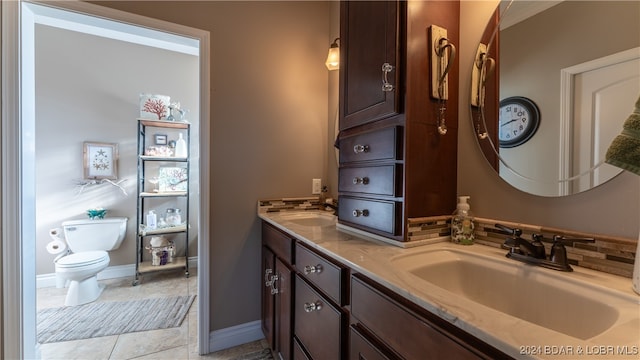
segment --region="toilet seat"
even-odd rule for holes
[[[101,251],[89,251],[76,253],[65,256],[56,261],[56,266],[60,268],[69,268],[84,267],[100,263],[105,261],[109,259],[108,253],[105,251],[99,250]]]

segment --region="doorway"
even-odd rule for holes
[[[2,330],[3,354],[5,358],[37,358],[38,350],[35,335],[35,267],[35,201],[35,78],[34,73],[35,29],[38,24],[54,20],[72,22],[69,17],[88,16],[98,20],[98,24],[92,28],[107,28],[107,23],[118,26],[120,31],[125,27],[139,31],[136,37],[152,39],[154,32],[164,35],[160,41],[165,41],[172,36],[182,42],[194,41],[198,44],[199,88],[197,92],[200,123],[199,144],[200,164],[208,164],[209,128],[209,76],[208,71],[209,37],[208,32],[133,15],[84,3],[41,4],[22,2],[2,2],[3,65],[2,88],[3,105],[2,123],[3,191],[2,204],[3,224],[2,243],[3,269],[3,326]],[[208,187],[209,181],[208,166],[204,166],[199,173],[198,233],[197,239],[199,255],[198,268],[200,274],[208,273],[208,243],[204,240],[209,238],[207,220],[209,212]],[[206,277],[198,275],[198,314],[209,314],[209,286]],[[198,319],[198,340],[199,352],[203,354],[208,352],[209,325],[208,318]]]

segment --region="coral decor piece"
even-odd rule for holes
[[[167,115],[169,114],[169,105],[171,104],[169,96],[152,94],[140,93],[140,100],[139,104],[140,108],[140,118],[147,119],[161,120],[165,120]]]
[[[156,114],[159,120],[166,114],[165,105],[160,99],[147,99],[147,100],[144,105],[143,110],[150,113]]]

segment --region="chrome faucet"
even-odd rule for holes
[[[544,237],[540,234],[532,234],[532,241],[528,241],[520,237],[522,234],[522,229],[510,228],[500,224],[495,224],[495,227],[501,230],[505,233],[513,236],[506,239],[502,246],[510,250],[506,257],[530,264],[561,271],[573,271],[568,261],[565,245],[577,242],[595,242],[594,238],[569,238],[558,235],[554,235],[549,258],[547,258],[544,245],[542,241]]]

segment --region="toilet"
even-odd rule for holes
[[[55,260],[55,266],[56,276],[63,281],[70,281],[65,301],[65,306],[73,306],[80,305],[95,301],[101,294],[103,287],[98,284],[97,274],[109,265],[110,259],[107,251],[115,250],[120,246],[125,237],[127,222],[127,217],[115,217],[93,220],[89,219],[66,221],[62,223],[66,243],[71,253]]]

